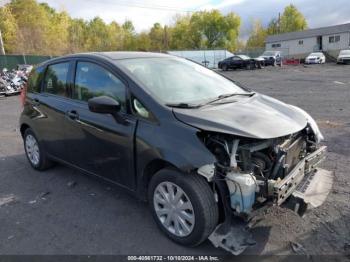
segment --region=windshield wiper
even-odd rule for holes
[[[249,97],[254,95],[255,93],[253,92],[251,93],[235,93],[219,95],[218,97],[205,103],[201,104],[201,106],[208,105],[223,99],[235,96],[249,96]]]
[[[231,97],[236,96],[252,96],[256,93],[253,92],[251,93],[233,93],[220,95],[214,99],[211,100],[204,103],[198,104],[180,103],[167,103],[166,106],[177,108],[185,108],[189,109],[194,108],[199,108],[206,105],[211,104],[220,100]]]
[[[177,108],[197,108],[201,106],[199,105],[184,103],[167,103],[166,106]]]

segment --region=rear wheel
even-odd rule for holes
[[[32,129],[29,128],[25,130],[23,137],[24,143],[24,147],[27,158],[33,168],[39,170],[45,170],[52,166],[53,162],[47,158],[46,154],[42,146],[39,142]]]
[[[174,170],[167,169],[163,169],[153,176],[148,189],[148,198],[153,216],[158,226],[169,238],[178,243],[183,245],[194,246],[199,244],[205,240],[215,228],[218,222],[218,208],[211,190],[207,182],[201,177],[194,175],[186,175]]]

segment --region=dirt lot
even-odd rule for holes
[[[153,221],[146,205],[138,201],[122,190],[59,165],[52,169],[42,173],[32,170],[25,158],[17,123],[21,108],[18,97],[0,98],[0,254],[161,254],[226,255],[224,251],[213,248],[208,241],[196,248],[186,248],[175,244],[162,235]],[[307,111],[317,120],[325,137],[324,143],[329,147],[328,159],[324,164],[324,168],[335,171],[335,179],[332,191],[324,205],[317,209],[311,210],[302,218],[290,211],[277,208],[270,210],[263,215],[263,219],[255,225],[253,232],[258,244],[248,249],[244,254],[279,254],[336,255],[338,260],[350,257],[350,117],[350,66],[325,65],[305,66],[275,68],[270,67],[253,71],[229,71],[224,74],[259,92],[272,96],[285,102],[299,106]],[[291,242],[296,243],[293,250]],[[275,260],[283,260],[282,256]]]

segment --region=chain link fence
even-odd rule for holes
[[[18,64],[26,64],[35,65],[50,59],[53,57],[51,56],[45,56],[27,55],[0,55],[0,69],[1,71],[4,67],[10,70],[12,69],[16,69]]]
[[[234,53],[238,55],[243,55],[243,54],[253,58],[261,56],[265,51],[279,51],[281,52],[283,57],[285,58],[289,58],[289,49],[287,48],[275,48],[271,49],[261,48],[249,48],[241,50],[240,50]]]
[[[218,63],[226,58],[233,56],[233,54],[228,51],[223,49],[224,50],[179,50],[167,51],[167,53],[173,55],[186,58],[190,60],[194,61],[205,66],[209,68],[218,68]]]

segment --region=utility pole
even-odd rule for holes
[[[1,30],[0,31],[0,55],[5,55],[5,51],[2,37]]]
[[[281,15],[279,11],[278,18],[278,33],[279,35],[281,31],[280,28],[280,23]]]

